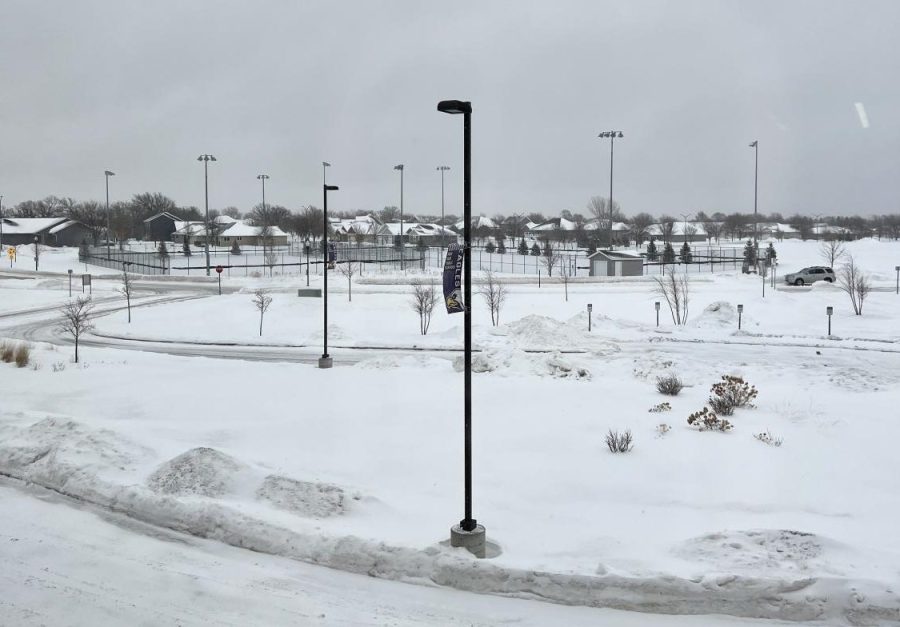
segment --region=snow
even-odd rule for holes
[[[462,380],[458,366],[462,319],[437,310],[428,336],[421,336],[400,276],[359,281],[348,302],[344,277],[331,283],[329,322],[335,369],[322,371],[301,363],[189,358],[87,346],[81,366],[69,363],[70,347],[34,344],[38,371],[0,364],[0,472],[154,525],[274,555],[383,578],[574,604],[664,613],[693,613],[867,624],[900,620],[896,583],[900,565],[900,478],[895,469],[900,388],[897,296],[888,289],[900,245],[867,241],[848,246],[878,283],[862,316],[853,316],[846,297],[833,286],[768,290],[763,300],[760,277],[731,272],[691,274],[691,313],[686,327],[674,328],[664,308],[657,328],[651,280],[569,284],[567,302],[562,284],[513,284],[497,328],[479,300],[475,302],[474,453],[475,513],[500,555],[481,562],[443,544],[462,506]],[[227,285],[234,293],[134,308],[131,326],[119,310],[96,319],[98,339],[113,335],[160,340],[295,346],[314,354],[321,339],[321,300],[296,297],[297,280],[277,277],[263,281],[235,279]],[[686,415],[701,408],[721,374],[740,375],[760,389],[755,408],[736,409],[731,433],[699,432],[686,426]],[[0,282],[0,315],[65,299],[62,277]],[[789,269],[816,261],[815,243],[775,244]],[[608,454],[602,439],[608,429],[632,429],[636,448],[625,456]],[[276,297],[258,338],[258,313],[250,302],[253,284],[264,284]],[[676,398],[656,393],[655,377],[674,371],[686,386]],[[16,317],[0,318],[0,334],[20,337],[26,325]],[[765,446],[752,436],[767,430],[784,440],[782,447]],[[835,305],[833,337],[826,337],[824,306]],[[736,304],[744,304],[741,332],[736,329]],[[593,303],[592,330],[587,332],[586,303]],[[666,400],[671,411],[647,411]],[[49,313],[28,316],[40,324]],[[660,422],[672,428],[659,436]]]

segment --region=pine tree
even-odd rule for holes
[[[534,256],[539,256],[541,255],[541,251],[540,246],[536,243],[532,245],[531,251],[531,255]]]
[[[688,242],[686,240],[680,250],[679,257],[682,263],[691,263],[692,259],[692,252]]]
[[[485,252],[486,252],[490,254],[494,253],[496,251],[496,247],[493,242],[494,241],[488,241],[487,245],[485,247]]]
[[[756,249],[751,240],[748,240],[745,246],[743,253],[745,263],[750,266],[755,266],[757,262],[757,258]]]
[[[768,261],[772,263],[776,260],[777,256],[776,250],[774,248],[773,244],[770,242],[765,252],[765,256]]]
[[[507,250],[505,245],[505,241],[501,239],[501,240],[497,248],[497,253],[500,254],[506,254]]]
[[[165,258],[169,256],[169,253],[167,248],[165,242],[161,241],[157,250],[159,258]]]
[[[662,261],[667,264],[675,262],[675,252],[670,242],[666,242],[664,248],[662,255]]]
[[[528,255],[528,249],[527,245],[524,240],[525,239],[521,239],[519,244],[518,247],[518,254],[523,255]]]
[[[646,252],[648,261],[655,261],[659,258],[659,254],[655,243],[653,239],[651,239],[647,246]]]
[[[230,254],[235,255],[240,255],[243,253],[242,252],[239,245],[236,239],[233,243],[232,248],[231,246]]]
[[[182,251],[184,256],[191,256],[191,252],[190,245],[189,241],[187,237],[184,238]]]

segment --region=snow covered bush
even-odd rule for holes
[[[668,375],[657,377],[656,386],[658,391],[662,394],[674,396],[678,395],[683,388],[683,383],[677,375],[673,374],[668,374]]]
[[[721,381],[713,385],[711,389],[712,396],[708,399],[709,405],[713,412],[723,415],[732,415],[735,408],[747,406],[752,406],[751,401],[756,398],[758,393],[756,388],[747,383],[740,377],[729,375],[723,375]]]
[[[622,433],[611,430],[609,430],[605,438],[607,446],[612,453],[626,453],[633,449],[633,438],[631,430],[627,429]]]
[[[664,402],[653,406],[647,411],[650,413],[658,413],[670,411],[672,408],[669,402]]]
[[[703,409],[692,414],[688,417],[687,421],[689,425],[699,428],[700,431],[709,431],[714,430],[724,432],[730,431],[734,426],[728,421],[720,418],[707,407],[703,407]]]
[[[656,430],[658,437],[663,437],[671,430],[671,426],[665,423],[660,423],[656,428]]]
[[[839,269],[837,278],[839,287],[849,296],[855,315],[862,315],[864,302],[871,291],[871,285],[868,275],[859,268],[851,255],[847,255],[848,262]]]
[[[763,443],[772,446],[776,447],[780,447],[783,443],[783,439],[772,434],[767,430],[767,431],[755,434],[754,433],[754,438]]]

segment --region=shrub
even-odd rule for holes
[[[671,426],[665,423],[661,423],[656,427],[656,431],[659,437],[665,436],[671,429]]]
[[[658,391],[663,394],[673,396],[678,395],[683,388],[682,382],[678,376],[673,373],[657,378],[656,386]]]
[[[751,401],[756,398],[758,392],[756,388],[747,383],[740,377],[729,375],[723,375],[721,381],[713,385],[711,389],[712,395],[709,399],[709,406],[715,413],[723,415],[732,415],[735,408],[747,406],[752,407]]]
[[[20,344],[16,346],[14,354],[14,360],[17,367],[23,368],[29,365],[30,361],[30,347],[26,344]]]
[[[631,430],[625,430],[621,435],[618,431],[609,430],[606,436],[606,443],[610,451],[614,453],[626,453],[633,449],[633,438]]]
[[[705,431],[714,430],[724,432],[730,431],[734,426],[728,421],[720,418],[706,406],[703,409],[690,415],[687,420],[688,424],[692,426],[698,427],[700,431]]]
[[[0,346],[0,361],[5,363],[9,363],[13,362],[15,349],[14,345],[10,344],[4,341]]]
[[[780,447],[783,443],[783,439],[779,437],[773,436],[767,429],[767,431],[755,434],[754,433],[754,438],[763,443],[772,446],[776,447]]]
[[[647,411],[650,413],[659,413],[669,411],[672,409],[670,404],[668,402],[664,402],[656,405],[652,407]]]
[[[57,362],[51,365],[51,367],[53,372],[61,372],[65,370],[67,365],[63,362]]]

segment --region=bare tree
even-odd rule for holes
[[[60,331],[69,335],[74,339],[75,351],[75,363],[79,363],[79,341],[82,335],[93,329],[93,323],[91,322],[93,305],[90,297],[79,297],[64,304],[60,309],[62,315],[62,319],[58,327]]]
[[[500,312],[506,299],[507,293],[506,286],[490,271],[484,271],[484,281],[480,286],[478,291],[483,297],[490,310],[493,327],[499,325],[500,317]]]
[[[829,267],[833,268],[836,262],[846,256],[847,254],[844,244],[838,240],[834,239],[822,241],[820,247],[820,255],[827,263]]]
[[[557,249],[553,249],[549,242],[548,242],[542,254],[541,261],[547,271],[548,277],[552,277],[553,270],[561,261],[561,257]]]
[[[420,333],[426,336],[429,327],[433,311],[438,301],[437,294],[433,283],[427,284],[418,279],[412,281],[413,290],[411,304],[412,309],[419,315],[420,323]]]
[[[568,300],[568,285],[571,278],[574,274],[574,269],[572,266],[572,257],[560,258],[559,269],[559,275],[564,285],[566,303]]]
[[[125,269],[123,272],[121,284],[117,291],[126,298],[128,317],[128,322],[130,325],[131,319],[131,314],[130,303],[133,290],[133,281]]]
[[[338,268],[343,275],[347,277],[348,281],[348,302],[352,302],[352,277],[359,272],[359,262],[348,258],[343,264],[339,264]]]
[[[267,295],[263,289],[256,289],[254,293],[253,303],[260,313],[260,320],[259,335],[262,336],[263,326],[263,320],[265,312],[267,311],[272,301],[272,297]]]
[[[862,315],[863,307],[864,302],[871,290],[871,285],[868,276],[856,265],[852,255],[847,255],[848,262],[838,270],[838,284],[841,289],[847,293],[850,298],[855,315]]]
[[[674,268],[670,268],[661,276],[654,276],[655,287],[654,292],[665,300],[670,310],[673,321],[676,325],[683,325],[687,323],[689,304],[689,280],[687,274],[677,275]]]

